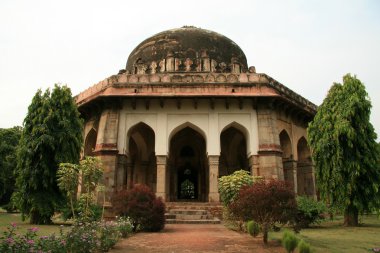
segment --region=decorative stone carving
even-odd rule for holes
[[[151,65],[150,63],[150,72],[151,74],[155,74],[156,73],[157,63],[155,61],[152,61]]]
[[[200,83],[204,82],[204,81],[203,77],[199,75],[195,75],[194,77],[193,75],[193,81],[196,82],[200,82]]]
[[[152,75],[150,77],[150,82],[155,83],[160,82],[160,77],[156,74]]]
[[[249,68],[249,72],[252,73],[256,73],[256,70],[254,66],[250,66]]]
[[[213,59],[211,59],[211,64],[210,71],[212,72],[216,72],[217,70],[217,61]]]
[[[215,82],[215,77],[213,75],[209,74],[209,76],[208,74],[205,81],[208,82]]]
[[[230,82],[238,82],[238,79],[236,75],[232,74],[231,74],[227,76],[227,81]]]
[[[191,66],[193,63],[193,61],[191,59],[187,58],[184,63],[185,67],[185,71],[187,72],[191,71]]]
[[[223,75],[221,74],[217,76],[216,79],[217,82],[226,82],[226,77]]]
[[[165,72],[165,59],[164,59],[160,61],[159,64],[159,71],[162,72],[160,73]]]

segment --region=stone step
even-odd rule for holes
[[[210,215],[209,217],[206,213],[206,215],[197,215],[181,214],[177,214],[175,218],[175,219],[180,220],[205,220],[210,219]]]
[[[203,215],[207,214],[207,211],[205,210],[201,210],[185,209],[170,209],[168,212],[168,213],[173,214],[191,215]]]
[[[219,219],[215,218],[214,219],[192,220],[186,220],[170,219],[166,219],[166,224],[219,224],[222,222]]]

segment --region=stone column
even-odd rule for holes
[[[116,179],[117,189],[120,190],[126,185],[126,167],[127,157],[124,155],[119,155],[118,158],[118,162]]]
[[[277,127],[277,116],[275,111],[270,105],[264,104],[267,102],[263,101],[262,104],[259,104],[257,109],[258,125],[259,147],[259,152],[258,150],[259,157],[260,175],[268,179],[277,179],[284,180],[283,168],[282,159],[282,152],[280,144],[279,135]]]
[[[110,205],[110,201],[112,193],[117,187],[118,156],[117,142],[118,126],[119,110],[116,108],[105,108],[102,112],[99,122],[98,134],[94,154],[96,156],[101,160],[104,169],[103,176],[103,183],[106,188],[106,205]]]
[[[131,189],[133,186],[133,165],[131,159],[128,157],[126,165],[127,183],[126,181],[127,189]]]
[[[294,186],[294,190],[295,194],[298,194],[298,185],[297,170],[297,162],[294,160],[292,160],[292,171]]]
[[[219,202],[220,200],[219,194],[218,191],[218,180],[219,160],[219,156],[215,155],[211,155],[213,156],[208,156],[209,168],[209,202]]]
[[[167,184],[169,183],[167,179],[167,156],[158,155],[157,157],[156,155],[157,173],[156,197],[161,197],[163,201],[168,201],[167,193]]]
[[[251,176],[260,176],[259,165],[259,160],[257,155],[253,155],[249,156],[248,160]]]

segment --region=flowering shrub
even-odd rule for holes
[[[118,224],[114,222],[110,221],[111,222],[105,222],[101,224],[100,223],[99,229],[100,237],[99,235],[100,243],[100,249],[104,252],[108,251],[110,249],[116,244],[119,239],[121,235]]]
[[[117,220],[118,229],[121,234],[122,239],[123,238],[126,238],[133,230],[133,226],[131,220],[127,217],[118,217]]]
[[[97,222],[85,223],[78,222],[73,225],[71,230],[66,234],[66,246],[68,251],[73,253],[76,252],[94,252],[100,247],[100,243],[98,239],[97,232],[97,228],[98,224]]]
[[[37,235],[38,228],[29,228],[25,234],[20,234],[16,233],[18,227],[14,223],[7,227],[7,229],[0,238],[0,253],[20,253],[39,252],[43,253],[47,252],[54,253],[67,253],[65,252],[77,253],[106,252],[115,245],[121,236],[121,230],[124,230],[126,234],[130,233],[132,226],[128,218],[124,218],[121,222],[96,222],[86,223],[76,222],[67,233],[64,234],[61,226],[59,235],[41,236]]]
[[[54,236],[56,235],[38,237],[37,234],[38,228],[34,227],[27,230],[27,232],[23,235],[15,233],[18,228],[13,222],[11,225],[7,227],[7,231],[4,232],[2,237],[0,237],[0,252],[5,253],[12,253],[16,252],[18,253],[41,252],[46,252],[63,253],[67,252],[65,249],[66,242],[63,237],[62,228],[60,231],[60,236]]]

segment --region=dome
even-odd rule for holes
[[[133,74],[137,74],[167,72],[227,72],[238,73],[247,71],[247,61],[244,53],[238,45],[228,38],[215,32],[191,26],[185,26],[181,28],[169,30],[156,34],[140,43],[132,52],[129,57],[126,66],[126,71]]]

